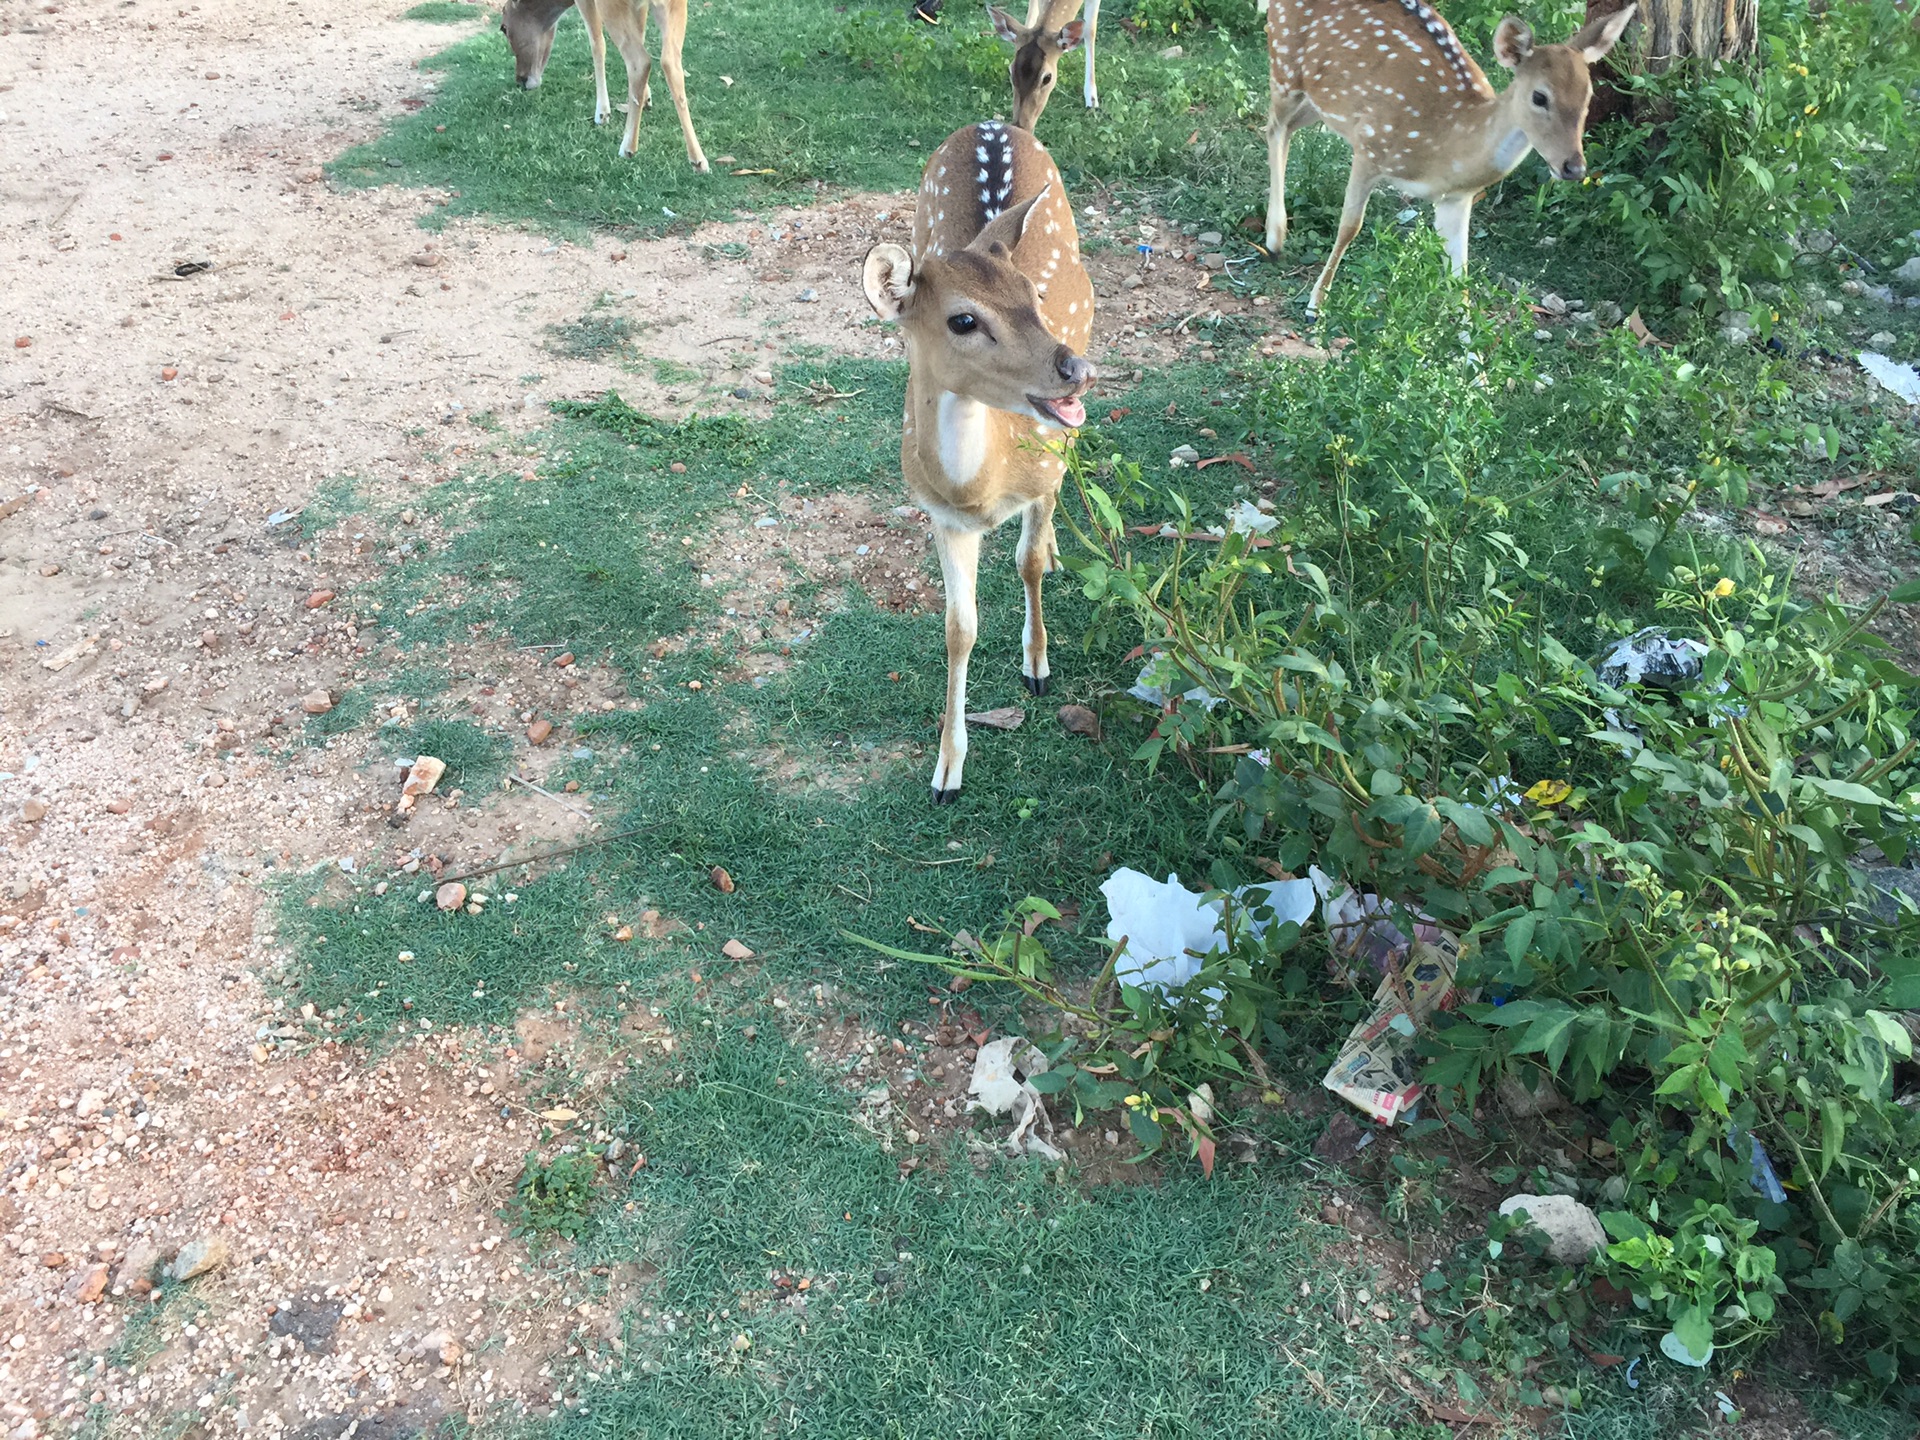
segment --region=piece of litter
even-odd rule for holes
[[[1907,403],[1920,405],[1920,372],[1914,365],[1897,362],[1878,352],[1866,351],[1859,355],[1858,360],[1863,370],[1886,389]]]
[[[266,524],[268,528],[278,527],[297,517],[303,511],[297,509],[279,511],[275,512],[268,517]]]
[[[1127,694],[1156,709],[1165,710],[1173,706],[1176,696],[1173,687],[1183,680],[1175,662],[1163,652],[1155,652]],[[1199,704],[1210,712],[1224,701],[1197,686],[1177,694],[1177,700]]]
[[[1016,1157],[1030,1153],[1051,1160],[1064,1159],[1063,1153],[1050,1143],[1054,1127],[1041,1095],[1030,1083],[1030,1076],[1047,1071],[1048,1063],[1044,1055],[1020,1037],[1005,1037],[980,1047],[968,1089],[970,1109],[978,1109],[995,1118],[1011,1114],[1016,1122],[1006,1141],[1007,1152]]]
[[[1326,895],[1322,910],[1337,954],[1365,961],[1385,974],[1375,991],[1373,1013],[1354,1026],[1322,1080],[1323,1086],[1382,1123],[1391,1125],[1411,1112],[1422,1094],[1414,1040],[1421,1022],[1457,1003],[1453,982],[1458,956],[1458,941],[1418,912],[1411,912],[1415,934],[1410,941],[1391,919],[1392,906],[1378,895],[1362,895],[1349,887]],[[1312,877],[1328,892],[1334,884],[1315,869]]]
[[[1114,969],[1120,983],[1167,992],[1189,984],[1202,969],[1206,956],[1226,947],[1224,903],[1185,889],[1172,874],[1162,883],[1141,872],[1122,867],[1107,878],[1100,888],[1109,908],[1108,941],[1125,944]],[[1317,893],[1312,879],[1264,882],[1234,890],[1233,900],[1251,910],[1270,909],[1270,920],[1257,912],[1247,916],[1248,931],[1257,938],[1272,924],[1304,924],[1312,915]]]
[[[1243,500],[1225,514],[1229,533],[1248,533],[1254,535],[1265,535],[1279,526],[1278,516],[1260,511],[1253,503]]]

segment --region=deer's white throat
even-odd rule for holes
[[[940,393],[936,406],[938,456],[942,469],[950,483],[966,486],[977,477],[984,463],[989,445],[988,406],[949,391]]]
[[[1516,127],[1500,139],[1493,153],[1492,164],[1504,175],[1516,167],[1531,147],[1524,130]]]

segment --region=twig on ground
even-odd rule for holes
[[[592,814],[539,785],[520,776],[510,773],[507,777],[510,783],[516,783],[541,795],[580,817],[589,820],[595,819]]]

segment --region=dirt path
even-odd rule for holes
[[[557,1404],[551,1365],[571,1328],[617,1322],[624,1276],[598,1301],[565,1294],[496,1220],[535,1123],[518,1099],[556,1062],[546,1021],[495,1053],[472,1037],[427,1033],[378,1061],[341,1047],[275,994],[266,880],[320,864],[389,865],[404,858],[379,812],[394,783],[361,742],[300,748],[306,696],[338,693],[380,657],[327,591],[346,592],[397,539],[341,523],[304,543],[297,513],[330,477],[352,476],[390,505],[482,458],[530,467],[545,400],[615,387],[648,409],[762,407],[772,361],[795,340],[860,355],[898,354],[857,295],[858,258],[876,238],[906,238],[899,198],[864,197],[661,241],[570,244],[471,223],[429,237],[416,223],[438,200],[425,191],[334,191],[320,166],[432,94],[415,64],[456,32],[392,18],[393,0],[255,7],[233,1],[68,0],[0,12],[0,232],[9,281],[0,295],[0,1165],[0,1435],[137,1434],[338,1433],[323,1422],[382,1410],[398,1435],[442,1413]],[[465,699],[498,721],[533,700],[555,712],[624,703],[618,676],[557,677],[524,655],[476,653]],[[423,814],[404,844],[489,855],[504,841],[573,835],[584,822],[528,796]],[[644,320],[653,372],[555,353],[549,333],[600,303]],[[197,1242],[214,1258],[181,1310],[154,1324],[153,1270]],[[704,259],[735,239],[755,247],[750,265]],[[1127,365],[1163,352],[1146,336],[1125,341]],[[500,422],[490,433],[454,422],[478,411]],[[1168,308],[1192,282],[1166,278]],[[1107,259],[1115,291],[1129,252]]]

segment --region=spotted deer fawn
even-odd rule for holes
[[[1083,19],[1075,19],[1083,0],[1030,0],[1027,22],[1020,24],[1006,10],[990,5],[988,14],[999,37],[1014,47],[1011,76],[1015,100],[1013,125],[1032,131],[1052,95],[1061,56],[1084,43],[1086,53],[1083,92],[1084,105],[1091,110],[1099,105],[1095,71],[1095,46],[1100,0],[1085,0]]]
[[[912,251],[888,242],[872,247],[864,261],[863,288],[876,314],[903,327],[910,368],[903,428],[902,469],[910,497],[929,514],[945,585],[948,679],[938,758],[930,784],[936,805],[958,798],[967,748],[966,697],[969,658],[978,631],[975,585],[982,536],[1018,513],[1022,523],[1015,561],[1025,589],[1022,674],[1030,693],[1046,694],[1050,674],[1042,609],[1042,577],[1057,564],[1052,518],[1065,464],[1047,444],[1085,422],[1084,397],[1096,375],[1083,354],[1091,333],[1094,290],[1083,266],[1071,209],[1059,172],[1043,146],[1027,131],[995,121],[965,127],[948,138],[929,160],[917,200]]]
[[[610,33],[626,67],[629,93],[624,132],[618,153],[623,157],[635,155],[641,114],[650,94],[649,77],[652,60],[645,43],[649,17],[657,21],[661,37],[660,62],[683,133],[688,159],[699,173],[711,170],[694,129],[686,96],[682,57],[687,21],[687,0],[577,0],[589,37],[596,92],[593,124],[604,124],[612,112],[606,78],[606,37]],[[516,82],[526,90],[540,87],[559,19],[576,0],[506,0],[501,26],[515,55]]]
[[[1470,211],[1479,194],[1514,170],[1530,150],[1538,149],[1555,177],[1578,181],[1586,174],[1581,139],[1592,88],[1588,67],[1609,52],[1635,13],[1634,5],[1589,23],[1562,45],[1535,45],[1530,27],[1512,15],[1502,20],[1493,39],[1496,60],[1515,74],[1506,90],[1497,93],[1444,19],[1424,0],[1269,0],[1268,21],[1272,97],[1269,119],[1270,192],[1265,243],[1277,254],[1286,238],[1285,177],[1291,133],[1319,120],[1347,140],[1354,151],[1337,238],[1311,293],[1307,312],[1316,314],[1344,252],[1360,227],[1371,190],[1382,182],[1434,203],[1434,222],[1458,275],[1466,270]]]

